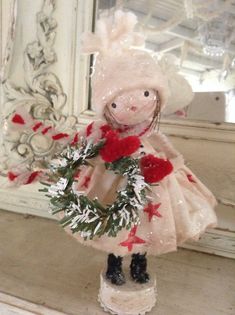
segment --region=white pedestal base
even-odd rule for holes
[[[156,290],[156,279],[155,275],[150,274],[151,280],[146,284],[140,284],[136,283],[128,277],[126,272],[126,282],[123,286],[118,286],[111,284],[111,282],[107,280],[104,273],[100,273],[100,289],[98,298],[100,303],[104,310],[112,314],[121,315],[143,315],[150,311],[154,306],[156,302],[157,291]]]

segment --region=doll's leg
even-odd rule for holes
[[[123,258],[120,256],[116,256],[113,254],[109,254],[108,256],[107,265],[106,278],[110,280],[112,284],[121,285],[125,283],[125,278],[124,274],[122,270],[122,262]]]
[[[137,253],[132,255],[132,259],[130,267],[130,270],[131,276],[135,282],[142,283],[146,283],[148,282],[150,278],[149,275],[146,270],[147,270],[147,261],[146,254],[141,254]]]

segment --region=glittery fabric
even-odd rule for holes
[[[85,241],[78,233],[72,235],[80,242],[106,252],[122,256],[135,253],[145,253],[153,255],[157,255],[176,250],[178,245],[189,239],[197,240],[207,227],[215,227],[217,220],[213,208],[216,204],[216,200],[212,194],[196,176],[184,164],[183,156],[173,148],[169,141],[163,134],[155,132],[151,133],[146,132],[141,138],[141,146],[134,156],[142,156],[149,153],[162,158],[168,158],[172,163],[174,168],[172,173],[167,176],[156,185],[151,186],[151,191],[148,195],[152,198],[151,202],[153,205],[151,215],[149,215],[149,211],[139,211],[140,223],[133,231],[122,229],[115,238],[106,236]],[[112,203],[115,199],[117,189],[120,189],[125,184],[125,180],[111,171],[106,170],[103,162],[99,156],[91,161],[94,167],[89,166],[85,166],[80,174],[78,184],[90,198],[98,197],[103,204],[107,204]],[[94,123],[95,134],[97,135],[97,128]]]
[[[106,56],[98,57],[95,66],[95,71],[92,77],[92,102],[96,112],[99,117],[102,117],[106,105],[116,96],[124,92],[140,88],[146,88],[158,91],[160,98],[162,107],[165,106],[169,91],[168,88],[168,82],[166,77],[157,63],[149,54],[142,51],[130,50],[119,56]]]

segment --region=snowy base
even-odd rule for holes
[[[100,303],[104,310],[112,314],[121,315],[143,315],[150,311],[154,306],[156,302],[157,291],[156,290],[156,278],[154,274],[152,276],[150,273],[151,280],[146,284],[139,284],[134,282],[131,278],[126,276],[126,283],[121,286],[112,285],[106,278],[104,273],[100,273],[100,289],[98,298]]]

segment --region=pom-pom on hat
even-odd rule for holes
[[[144,46],[145,41],[143,35],[133,31],[137,22],[137,18],[132,12],[125,12],[118,10],[112,15],[107,17],[103,16],[97,22],[95,33],[86,33],[83,37],[83,53],[97,53],[94,67],[94,71],[91,78],[92,92],[92,103],[98,116],[102,117],[106,106],[118,95],[125,91],[142,88],[145,89],[153,89],[157,91],[160,98],[161,108],[165,107],[169,95],[173,96],[169,89],[169,79],[164,73],[159,63],[147,52],[139,48]]]

